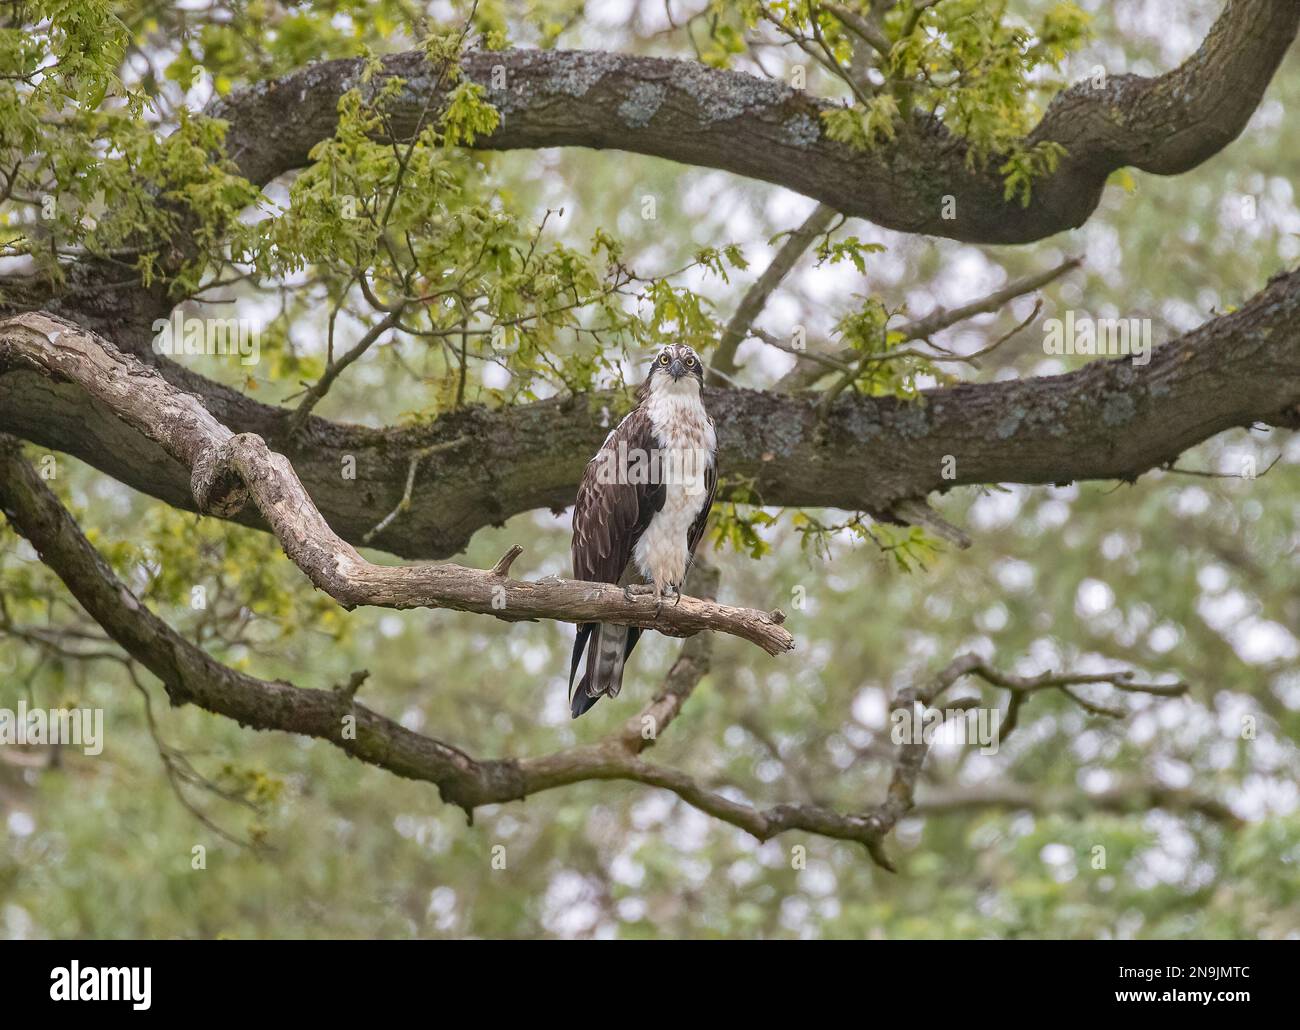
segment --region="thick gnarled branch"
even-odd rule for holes
[[[465,77],[481,85],[502,116],[500,126],[473,144],[490,150],[568,146],[621,149],[724,170],[787,187],[840,211],[893,229],[983,243],[1028,243],[1083,224],[1097,206],[1110,173],[1127,165],[1165,176],[1184,172],[1214,155],[1243,131],[1298,30],[1300,7],[1294,0],[1229,0],[1199,49],[1180,66],[1158,77],[1123,75],[1083,82],[1057,95],[1024,144],[1056,143],[1065,151],[1054,173],[1035,180],[1028,205],[1005,195],[999,160],[968,162],[966,145],[932,120],[917,115],[899,126],[892,142],[863,151],[824,137],[821,115],[835,105],[777,81],[706,67],[700,62],[587,51],[519,50],[470,53],[461,63]],[[228,122],[227,149],[240,173],[259,186],[308,162],[312,147],[335,134],[341,95],[355,86],[377,91],[389,75],[402,78],[407,86],[386,113],[390,132],[408,139],[448,86],[421,50],[384,57],[380,73],[366,79],[366,58],[321,62],[217,100],[209,113]],[[171,307],[162,277],[148,287],[122,279],[120,267],[88,258],[70,265],[66,283],[14,280],[0,297],[0,314],[46,307],[101,331],[142,341],[148,326]],[[187,250],[183,236],[156,246],[158,253]]]
[[[672,722],[709,668],[711,637],[704,633],[687,640],[657,696],[612,735],[598,742],[532,758],[479,761],[457,747],[410,730],[355,701],[366,674],[358,673],[332,690],[310,690],[281,681],[265,681],[227,667],[178,634],[137,599],[84,536],[70,514],[21,455],[17,442],[0,436],[0,510],[114,641],[161,680],[173,705],[192,704],[257,729],[291,732],[329,740],[352,756],[403,777],[436,783],[443,799],[472,813],[476,807],[522,799],[532,794],[588,780],[624,780],[667,789],[691,805],[764,841],[793,829],[863,844],[881,867],[893,868],[883,849],[884,838],[915,805],[916,786],[929,746],[924,737],[898,745],[886,799],[861,813],[844,813],[816,804],[780,804],[763,809],[706,788],[687,773],[649,763],[642,755]],[[928,683],[900,691],[894,710],[933,705],[964,676],[975,675],[1013,692],[1013,701],[1036,691],[1096,682],[1167,697],[1183,693],[1185,686],[1136,683],[1130,674],[1048,674],[1026,678],[1000,672],[975,655],[955,658]],[[710,600],[716,589],[716,576],[696,579],[702,594]],[[1191,807],[1216,817],[1220,815],[1203,804]],[[1155,803],[1175,806],[1175,798],[1155,798]]]
[[[170,457],[191,471],[191,491],[198,510],[230,518],[251,501],[293,562],[322,590],[346,607],[369,605],[396,608],[442,608],[486,614],[510,621],[547,618],[573,622],[613,622],[653,629],[677,637],[711,629],[740,636],[775,656],[793,648],[793,638],[782,625],[784,614],[731,607],[684,596],[671,603],[627,595],[615,585],[550,579],[535,582],[512,580],[503,575],[509,564],[490,571],[455,565],[380,566],[368,561],[331,529],[285,456],[273,451],[255,434],[235,434],[216,420],[197,397],[177,390],[159,374],[97,336],[71,323],[32,313],[8,321],[0,332],[0,366],[21,366],[75,385],[132,429],[158,442]]]
[[[1215,154],[1243,130],[1296,33],[1300,9],[1294,0],[1231,0],[1198,50],[1179,67],[1159,77],[1112,76],[1102,86],[1084,82],[1058,95],[1025,143],[1055,142],[1066,148],[1056,173],[1035,182],[1030,204],[1006,198],[996,159],[981,169],[969,167],[962,142],[922,122],[904,127],[890,145],[863,151],[824,138],[820,116],[832,104],[772,80],[705,67],[697,62],[596,52],[519,50],[469,54],[462,68],[504,115],[501,126],[474,145],[494,149],[576,146],[621,149],[729,171],[781,185],[888,228],[983,243],[1024,243],[1082,224],[1095,208],[1110,172],[1127,165],[1163,175],[1186,171]],[[245,175],[259,184],[306,162],[311,146],[333,134],[340,95],[361,81],[363,60],[339,60],[316,65],[226,97],[212,112],[230,123],[228,150]],[[383,74],[400,76],[408,86],[390,112],[392,132],[411,132],[438,80],[421,52],[386,57]],[[956,199],[955,217],[944,197]],[[380,89],[382,73],[367,88]]]
[[[878,841],[878,830],[864,817],[844,816],[822,808],[785,805],[762,811],[706,790],[686,774],[647,763],[641,756],[673,718],[708,669],[710,638],[705,634],[687,640],[659,695],[611,737],[596,743],[529,759],[476,760],[459,748],[413,731],[356,702],[354,683],[331,690],[311,690],[281,681],[265,681],[225,666],[184,638],[145,607],[118,578],[77,526],[75,521],[21,455],[16,442],[0,437],[0,509],[87,611],[124,650],[158,677],[174,705],[192,704],[256,729],[290,732],[328,740],[352,756],[403,777],[435,783],[443,800],[471,813],[479,806],[523,799],[528,795],[587,780],[628,780],[669,789],[690,804],[765,839],[793,828],[844,839]],[[654,732],[644,733],[649,718]]]
[[[1091,479],[1131,480],[1223,430],[1260,422],[1295,428],[1300,422],[1300,271],[1278,276],[1244,305],[1156,348],[1147,364],[1099,359],[1069,374],[923,391],[919,402],[844,393],[821,419],[815,399],[754,390],[707,390],[706,403],[718,427],[720,465],[769,505],[838,507],[890,518],[906,502],[961,485],[1004,483],[1044,484]],[[287,456],[322,514],[343,539],[411,558],[443,558],[462,550],[476,530],[532,508],[561,509],[572,501],[586,458],[597,449],[617,416],[619,398],[609,394],[561,398],[499,410],[473,407],[449,413],[425,428],[379,430],[310,418],[299,435],[285,433],[286,414],[184,370],[177,385],[199,395],[215,419],[235,432],[256,434]],[[0,429],[80,458],[120,480],[180,508],[194,509],[188,464],[172,457],[165,445],[129,427],[81,385],[17,361],[17,350],[31,345],[32,326],[63,333],[73,327],[42,314],[0,321]],[[415,456],[425,456],[400,516],[371,532],[404,502]],[[235,518],[265,528],[255,509],[246,508]],[[351,458],[357,480],[344,480],[339,469]]]

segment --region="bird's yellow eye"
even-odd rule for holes
[[[692,357],[688,357],[685,361],[685,365],[688,367],[694,367],[695,363],[695,359]]]
[[[659,360],[660,364],[667,365],[670,361],[669,355],[665,352],[660,354]]]

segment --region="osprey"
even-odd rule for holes
[[[585,470],[574,507],[572,549],[575,579],[620,584],[629,597],[635,592],[653,592],[661,604],[670,594],[680,600],[681,588],[704,530],[716,488],[716,435],[702,402],[703,365],[690,346],[668,345],[657,355],[637,393],[637,406],[612,430]],[[573,719],[588,711],[601,695],[618,696],[624,664],[641,634],[640,628],[589,622],[578,627],[570,669],[571,710]],[[574,689],[573,682],[586,647],[586,671]]]

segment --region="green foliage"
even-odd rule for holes
[[[821,113],[828,138],[864,150],[869,149],[877,144],[892,141],[895,137],[899,111],[897,99],[888,93],[871,98],[865,105],[843,108],[831,108]]]
[[[477,813],[472,827],[431,788],[355,762],[327,743],[252,731],[191,708],[170,709],[155,678],[130,669],[28,547],[0,519],[0,704],[90,705],[106,712],[106,753],[95,759],[68,747],[41,768],[0,762],[0,936],[123,937],[419,936],[1280,937],[1296,935],[1300,826],[1294,810],[1297,657],[1252,655],[1241,638],[1296,621],[1294,476],[1286,462],[1255,482],[1148,475],[1117,490],[1112,484],[944,495],[944,516],[978,534],[969,552],[941,548],[919,531],[845,513],[767,509],[753,485],[729,479],[712,528],[726,602],[787,610],[797,655],[767,662],[746,643],[717,639],[710,672],[651,758],[756,805],[808,800],[858,812],[888,790],[887,700],[965,649],[993,655],[1001,666],[1129,666],[1191,682],[1187,700],[1088,694],[1127,710],[1119,721],[1091,717],[1057,694],[1034,695],[999,755],[941,747],[926,761],[927,784],[974,788],[1003,782],[1067,799],[1045,811],[977,807],[907,820],[887,846],[901,873],[881,874],[856,846],[797,833],[761,844],[657,790],[614,782],[583,783]],[[791,227],[769,187],[728,179],[706,204],[714,176],[630,155],[469,153],[456,142],[488,131],[498,111],[465,83],[398,146],[379,140],[401,82],[347,93],[336,132],[300,171],[258,193],[222,159],[223,125],[196,113],[203,100],[326,57],[372,57],[425,43],[433,76],[459,48],[463,4],[442,25],[408,2],[218,3],[203,8],[90,2],[30,5],[0,32],[0,171],[20,166],[0,209],[5,251],[54,276],[85,248],[158,277],[175,295],[226,296],[269,310],[256,371],[195,365],[279,403],[380,317],[357,278],[385,305],[415,297],[396,332],[324,398],[321,413],[351,421],[428,421],[458,404],[500,404],[621,382],[655,343],[681,338],[707,349],[750,281],[738,242],[770,240]],[[171,510],[63,457],[54,486],[135,596],[224,663],[319,690],[369,668],[361,699],[376,710],[481,758],[538,756],[612,732],[658,689],[679,644],[649,633],[638,648],[622,697],[571,723],[564,700],[570,632],[553,624],[509,624],[454,612],[343,611],[312,588],[264,533]],[[1090,228],[1048,244],[1077,253],[1101,232],[1118,240],[1112,266],[1090,267],[1076,285],[1089,307],[1154,314],[1157,340],[1239,302],[1294,256],[1288,183],[1299,175],[1289,134],[1251,128],[1221,158],[1177,180],[1118,174]],[[831,119],[883,153],[914,117],[941,119],[1022,203],[1060,154],[1015,150],[1058,61],[1075,51],[1087,25],[1071,5],[942,2],[920,15],[906,0],[884,18],[890,56],[871,55],[881,79]],[[909,397],[937,368],[881,356],[900,346],[899,311],[879,297],[807,291],[808,276],[867,275],[892,297],[947,293],[958,261],[1012,279],[1044,265],[1043,249],[900,246],[877,277],[873,241],[826,235],[783,294],[793,320],[824,327],[862,361],[848,389]],[[635,52],[701,54],[710,64],[736,64],[756,30],[818,31],[846,70],[863,45],[823,8],[720,1],[672,34],[643,36],[640,21],[621,26]],[[606,46],[610,26],[585,21],[579,2],[479,3],[466,46]],[[537,511],[478,534],[460,561],[486,568],[512,543],[527,542],[520,575],[563,573],[568,560],[567,524]],[[1165,778],[1248,811],[1244,825],[1140,798],[1099,812],[1093,789]],[[1188,468],[1229,468],[1242,450],[1272,458],[1281,435],[1238,432],[1181,458]],[[1112,66],[1162,63],[1160,41],[1116,29],[1099,19]],[[179,265],[137,242],[192,218],[195,229]],[[1038,374],[1043,356],[1026,347],[968,375]],[[1258,197],[1265,216],[1245,227],[1218,213],[1235,196]],[[1285,68],[1270,93],[1289,113],[1300,106],[1300,74]],[[180,788],[203,822],[172,793],[163,754],[194,770]],[[1110,591],[1103,611],[1081,604],[1090,580]],[[960,692],[1005,707],[1005,694],[966,683]],[[644,194],[660,198],[655,219],[635,211]],[[1079,300],[1049,287],[1046,309]],[[1258,738],[1240,735],[1243,714],[1257,720]],[[153,700],[153,727],[131,673]]]
[[[1089,17],[1072,3],[1056,3],[1045,12],[1036,28],[1007,13],[1007,4],[989,4],[976,0],[946,0],[925,10],[917,20],[901,9],[893,17],[893,23],[916,24],[911,33],[893,43],[886,71],[889,82],[902,86],[929,114],[937,115],[968,143],[967,161],[974,167],[982,166],[989,156],[1002,154],[1013,160],[1039,112],[1031,101],[1033,75],[1047,69],[1059,71],[1062,60],[1089,37]]]
[[[1022,206],[1027,207],[1031,198],[1031,185],[1034,179],[1043,177],[1054,172],[1060,159],[1065,154],[1065,148],[1054,141],[1040,141],[1031,147],[1015,149],[999,169],[1005,178],[1004,199],[1011,200],[1018,195]]]
[[[897,571],[905,574],[927,571],[927,565],[940,551],[940,545],[925,534],[924,530],[915,526],[900,526],[882,522],[873,522],[859,515],[837,523],[826,522],[811,510],[799,510],[792,515],[791,526],[799,535],[801,549],[807,554],[828,560],[833,556],[836,536],[859,542],[870,542],[884,556],[888,558]]]
[[[834,265],[845,260],[850,261],[859,273],[866,274],[866,255],[883,252],[886,248],[880,243],[865,243],[856,236],[850,236],[834,241],[828,233],[817,243],[816,250],[819,265],[824,263]]]
[[[760,534],[760,530],[776,525],[777,517],[761,508],[742,506],[741,502],[728,501],[715,506],[712,520],[714,545],[718,547],[728,547],[753,559],[759,559],[771,551],[771,544]]]
[[[1035,23],[1010,13],[1006,3],[989,4],[981,0],[946,0],[937,4],[904,3],[888,5],[881,17],[870,4],[857,1],[831,7],[807,0],[741,4],[729,21],[753,27],[763,22],[776,28],[849,89],[848,105],[821,112],[827,138],[867,151],[890,143],[920,117],[940,121],[966,144],[966,163],[973,169],[983,169],[993,158],[1004,178],[1007,199],[1018,196],[1027,205],[1032,181],[1052,173],[1063,151],[1054,144],[1025,145],[1024,138],[1041,112],[1032,97],[1043,80],[1089,38],[1089,17],[1073,3],[1063,2],[1049,6]],[[723,55],[735,52],[735,30],[715,5],[710,37]],[[865,32],[854,18],[874,26]]]

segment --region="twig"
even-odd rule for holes
[[[1082,259],[1076,257],[1067,260],[1051,269],[1019,280],[979,300],[951,309],[940,309],[922,318],[889,330],[891,334],[900,333],[902,343],[923,340],[966,319],[996,310],[1010,301],[1040,288],[1081,264]],[[902,349],[896,349],[875,355],[865,355],[852,348],[845,348],[829,356],[850,367],[910,357],[921,358],[934,362],[949,361],[970,362],[1000,346],[1023,328],[1036,317],[1036,313],[992,345],[973,355],[961,356],[943,356]],[[779,390],[792,391],[811,387],[827,373],[820,369],[799,363],[776,384]],[[806,351],[798,355],[812,361],[814,351]]]
[[[1258,479],[1268,474],[1278,463],[1282,456],[1280,452],[1269,465],[1255,476],[1250,476],[1243,474],[1222,473],[1205,470],[1184,469],[1170,466],[1165,469],[1166,472],[1195,477],[1217,479]]]
[[[255,728],[283,730],[328,740],[349,754],[402,776],[436,783],[444,800],[472,812],[478,806],[521,799],[544,790],[592,779],[629,780],[670,790],[687,803],[764,840],[792,829],[860,843],[882,868],[893,869],[884,849],[884,838],[913,807],[915,787],[929,747],[924,735],[897,748],[889,787],[883,802],[861,814],[846,814],[815,804],[780,804],[763,809],[707,789],[686,773],[648,763],[641,757],[679,713],[708,668],[711,639],[705,634],[686,641],[662,689],[640,714],[626,721],[617,733],[599,742],[540,757],[501,761],[477,760],[453,745],[413,732],[355,702],[351,695],[366,675],[354,672],[347,685],[328,691],[306,689],[281,681],[264,681],[217,663],[138,602],[91,545],[69,513],[20,454],[16,443],[0,436],[0,508],[88,612],[129,655],[159,676],[173,704],[191,703]],[[1122,683],[1122,689],[1171,696],[1186,689],[1181,685],[1148,685],[1135,682],[1131,674],[1015,676],[995,671],[976,655],[965,655],[953,660],[927,684],[903,689],[893,709],[933,704],[961,677],[972,673],[1013,691],[1013,699],[1038,690],[1094,682]],[[346,696],[356,733],[345,733],[339,717],[339,694]],[[717,576],[698,577],[693,584],[712,605]]]
[[[718,377],[733,376],[737,370],[735,355],[740,344],[749,334],[750,326],[763,310],[770,296],[788,274],[816,237],[825,230],[838,212],[826,204],[818,204],[799,227],[791,231],[765,271],[750,287],[725,327],[713,356],[710,369],[710,383],[717,385]]]
[[[287,432],[292,436],[299,432],[316,404],[326,395],[333,383],[344,370],[363,355],[382,335],[397,324],[404,309],[404,305],[399,305],[363,335],[351,348],[335,361],[329,363],[318,381],[307,389],[301,403],[288,415]]]
[[[961,549],[968,549],[971,544],[970,536],[944,519],[923,500],[914,498],[898,502],[891,513],[909,524],[923,526],[931,530],[934,534]]]

